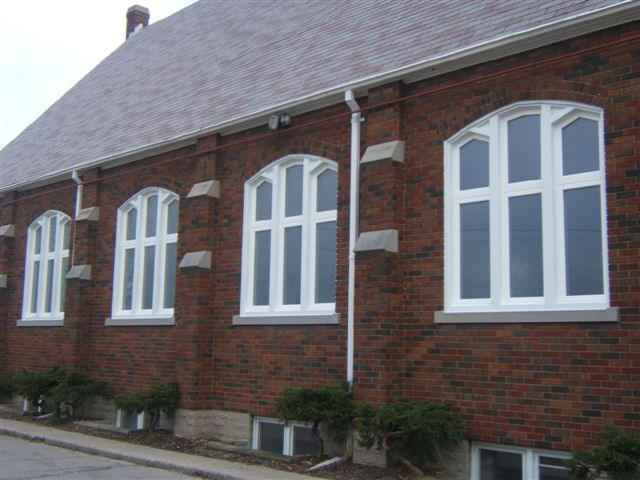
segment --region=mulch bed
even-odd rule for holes
[[[24,421],[80,433],[174,451],[254,465],[259,465],[281,470],[302,473],[328,479],[353,480],[402,480],[411,478],[401,466],[386,469],[356,465],[350,462],[343,462],[335,466],[325,468],[315,472],[308,472],[307,469],[318,462],[314,460],[303,460],[292,463],[215,450],[206,446],[208,439],[192,439],[177,437],[166,431],[161,430],[149,431],[136,431],[126,434],[76,425],[68,421],[61,421],[50,418],[37,419],[33,417],[1,412],[0,417],[15,420]]]

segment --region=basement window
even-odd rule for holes
[[[311,434],[311,426],[303,423],[293,422],[285,423],[278,420],[260,417],[256,417],[254,421],[252,449],[259,450],[290,456],[315,454],[317,450],[316,444]]]
[[[571,477],[568,465],[570,455],[566,453],[541,450],[483,444],[473,444],[472,452],[471,480],[569,480]]]

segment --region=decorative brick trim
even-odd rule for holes
[[[211,269],[211,251],[199,251],[197,252],[190,252],[186,253],[180,262],[179,268],[194,268]]]
[[[369,163],[384,160],[390,160],[401,163],[404,163],[405,141],[396,140],[369,146],[366,150],[361,160],[361,164]]]
[[[191,189],[186,198],[192,198],[202,196],[206,196],[216,198],[220,198],[220,182],[216,180],[210,180],[208,181],[200,182],[193,185]]]
[[[354,249],[357,252],[367,251],[384,250],[395,253],[398,253],[398,231],[394,229],[390,229],[388,230],[383,230],[360,233]]]
[[[99,207],[88,207],[81,210],[76,217],[76,221],[99,221]]]
[[[15,225],[11,224],[7,224],[7,225],[0,226],[0,237],[15,237]]]
[[[71,267],[66,276],[66,279],[70,279],[89,280],[91,279],[91,265],[76,265]]]

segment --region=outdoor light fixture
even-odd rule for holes
[[[291,117],[287,114],[282,114],[278,115],[274,114],[269,117],[268,126],[269,129],[274,131],[280,128],[286,127],[291,124]]]

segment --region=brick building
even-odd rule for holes
[[[175,422],[175,433],[274,446],[283,453],[296,453],[305,431],[272,423],[274,401],[286,386],[320,386],[352,380],[356,398],[382,403],[401,395],[455,404],[468,425],[470,441],[459,458],[459,478],[568,478],[560,466],[569,451],[598,444],[603,425],[640,430],[640,5],[637,1],[559,1],[276,3],[197,3],[149,27],[147,10],[136,5],[128,11],[127,40],[2,151],[0,215],[0,364],[6,373],[57,366],[86,370],[121,393],[176,379],[183,394]]]

